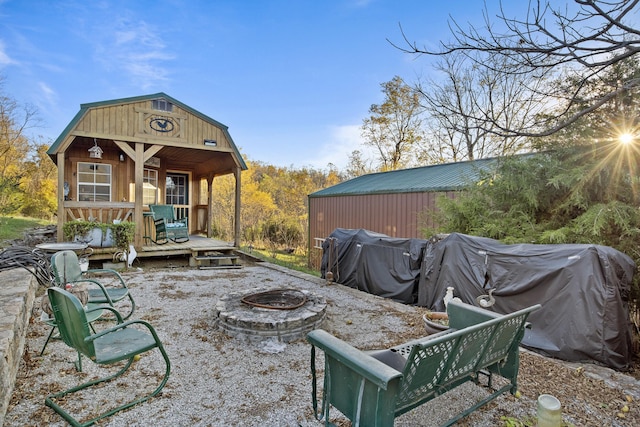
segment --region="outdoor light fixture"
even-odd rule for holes
[[[119,158],[120,162],[124,162],[125,160],[124,154],[122,153],[120,153]]]
[[[94,146],[88,149],[89,153],[89,157],[92,158],[101,159],[102,157],[103,151],[97,144],[96,138],[94,138]]]
[[[204,141],[204,145],[209,146],[215,147],[217,146],[217,142],[216,140],[206,139]]]

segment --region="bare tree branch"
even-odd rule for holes
[[[499,12],[496,16],[497,21],[504,30],[496,30],[485,7],[484,26],[465,29],[452,18],[448,24],[454,41],[441,43],[438,50],[418,46],[416,42],[412,42],[401,27],[402,45],[389,42],[401,51],[415,55],[426,55],[444,57],[459,54],[463,55],[480,67],[509,76],[529,76],[537,81],[545,80],[552,84],[542,89],[537,82],[527,86],[531,97],[555,106],[555,113],[546,115],[544,119],[520,128],[505,124],[495,116],[496,111],[486,110],[479,114],[488,120],[484,130],[503,136],[543,136],[552,134],[572,124],[581,117],[592,113],[624,92],[640,86],[640,79],[632,78],[595,97],[587,92],[591,82],[600,80],[612,66],[636,55],[640,50],[640,29],[630,25],[625,21],[632,19],[631,15],[639,11],[638,0],[574,0],[563,7],[551,5],[551,0],[530,0],[525,19],[509,18],[501,2]],[[572,79],[571,89],[558,83],[561,76],[580,76],[577,83]],[[582,107],[579,112],[574,109],[579,102]]]

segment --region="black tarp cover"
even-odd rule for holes
[[[362,229],[344,229],[338,228],[333,231],[323,244],[323,255],[321,267],[321,274],[324,279],[328,271],[332,271],[335,282],[372,294],[409,304],[415,303],[422,258],[427,241],[418,239],[409,239],[395,238]]]
[[[630,257],[610,247],[582,244],[542,245],[526,244],[506,245],[490,239],[457,234],[451,234],[440,242],[428,244],[424,253],[418,288],[418,305],[440,311],[444,310],[443,298],[449,285],[455,289],[454,294],[465,302],[477,305],[476,298],[494,289],[495,304],[490,308],[497,313],[508,313],[538,303],[542,305],[542,309],[531,314],[529,320],[533,327],[526,332],[522,345],[539,353],[565,360],[595,362],[622,370],[629,369],[632,354],[631,333],[627,300],[635,265]]]

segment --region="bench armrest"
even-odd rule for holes
[[[325,354],[331,357],[374,384],[379,387],[386,390],[389,383],[394,379],[402,377],[402,373],[394,369],[364,352],[357,349],[345,342],[323,330],[318,329],[310,332],[307,336],[307,340],[314,346],[323,350]]]

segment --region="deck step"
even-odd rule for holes
[[[192,256],[193,266],[196,266],[200,269],[210,269],[233,268],[240,268],[242,267],[238,262],[240,256],[228,253],[217,253],[215,254],[196,255]]]

